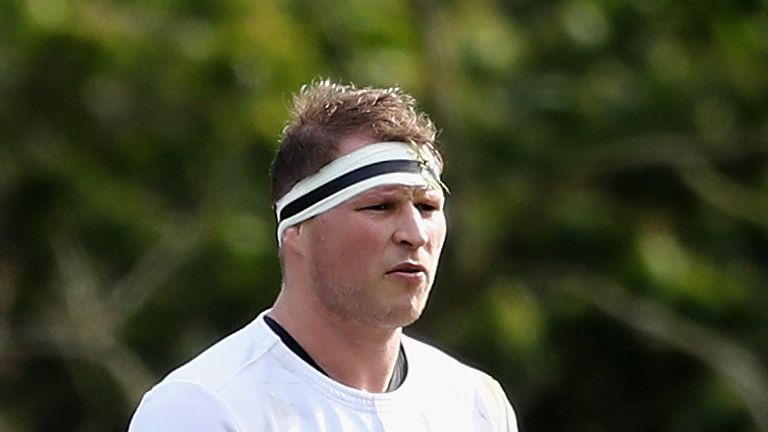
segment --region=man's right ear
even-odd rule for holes
[[[285,252],[293,254],[303,255],[304,246],[303,225],[304,224],[300,223],[287,228],[283,231],[282,246]]]

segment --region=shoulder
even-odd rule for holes
[[[237,403],[239,397],[244,391],[243,386],[251,386],[269,372],[262,367],[268,352],[277,342],[260,317],[216,343],[185,364],[173,371],[144,395],[132,419],[130,431],[134,432],[162,430],[167,431],[239,431],[236,422],[238,408]]]
[[[474,414],[477,430],[487,430],[511,432],[517,432],[517,421],[515,413],[506,394],[498,381],[483,371],[462,362],[438,348],[410,337],[404,337],[404,343],[409,361],[409,365],[414,367],[410,370],[418,375],[419,385],[426,386],[444,395],[455,394],[465,400],[467,404],[474,407]]]
[[[460,361],[453,356],[436,347],[409,336],[403,336],[403,343],[409,363],[420,374],[446,381],[466,383],[477,383],[485,373]],[[445,377],[450,377],[450,380],[446,380]]]
[[[156,386],[144,396],[132,418],[129,428],[129,432],[148,432],[152,431],[183,432],[192,432],[241,431],[240,427],[236,423],[226,406],[214,393],[196,383],[183,381],[168,381]]]
[[[261,315],[244,327],[220,340],[195,357],[166,376],[160,384],[178,381],[194,383],[202,387],[215,391],[225,386],[237,377],[255,368],[267,353],[277,342],[277,338],[268,329],[264,323]]]

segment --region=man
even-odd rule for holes
[[[483,373],[462,364],[439,351],[404,335],[402,329],[420,317],[431,289],[446,234],[445,188],[440,179],[443,161],[435,145],[435,127],[426,115],[417,111],[414,99],[397,89],[360,88],[321,81],[304,87],[294,98],[294,117],[285,129],[272,169],[273,200],[278,218],[277,233],[284,281],[273,307],[239,330],[175,371],[145,395],[132,420],[131,432],[161,431],[517,431],[515,415],[499,384]]]

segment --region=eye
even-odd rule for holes
[[[421,203],[417,203],[416,206],[421,212],[431,212],[438,211],[440,210],[440,206],[436,204],[429,202],[425,202]]]
[[[376,203],[378,204],[374,204],[361,207],[360,210],[379,211],[383,211],[387,210],[391,208],[391,205],[388,203]]]

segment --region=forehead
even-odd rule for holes
[[[444,198],[444,194],[442,190],[434,187],[423,185],[408,185],[392,184],[378,186],[364,191],[352,198],[351,200],[380,197],[387,197],[404,196],[416,199],[425,198],[436,199],[440,199]]]
[[[379,141],[369,133],[357,132],[345,136],[340,139],[337,144],[337,149],[336,156],[337,158],[357,150],[365,146]]]

